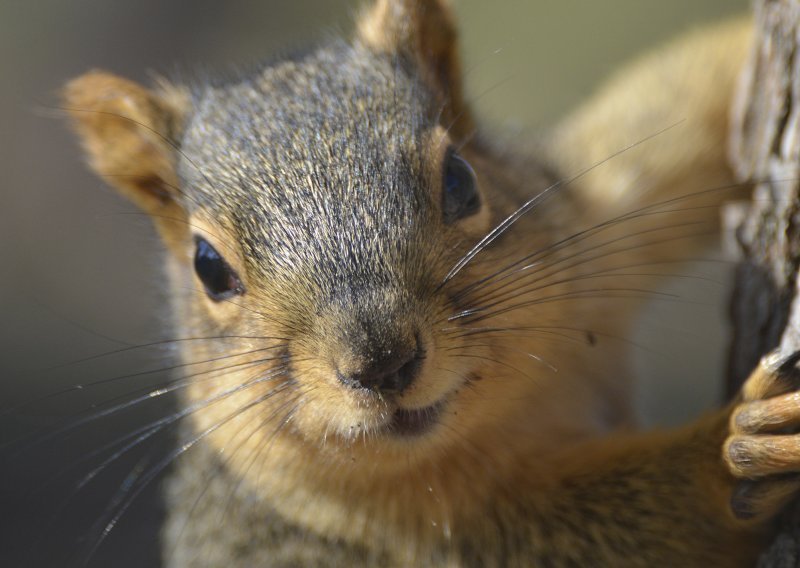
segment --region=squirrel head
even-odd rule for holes
[[[504,256],[476,259],[453,276],[452,269],[514,207],[499,186],[511,184],[473,132],[473,118],[463,99],[455,28],[449,6],[443,1],[380,0],[361,16],[353,41],[335,41],[311,51],[266,66],[246,77],[187,88],[161,84],[153,91],[103,72],[92,72],[66,85],[66,104],[94,169],[150,215],[171,252],[172,289],[179,328],[193,340],[182,343],[184,363],[198,365],[188,397],[201,407],[191,417],[222,446],[239,443],[256,448],[303,447],[349,465],[365,452],[382,455],[381,466],[402,470],[417,462],[435,462],[443,447],[458,444],[472,432],[490,432],[512,406],[520,413],[535,384],[525,373],[496,369],[493,340],[479,333],[486,324],[469,325],[470,287],[499,267]],[[487,365],[514,378],[497,387],[480,380]],[[504,358],[529,366],[532,360],[524,353]],[[530,179],[529,193],[539,190]],[[513,247],[513,235],[502,236]]]

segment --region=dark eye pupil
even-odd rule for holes
[[[442,202],[443,215],[445,223],[451,223],[476,213],[480,206],[480,198],[474,173],[470,165],[456,153],[451,151],[445,162]]]
[[[216,250],[204,239],[196,237],[196,251],[194,261],[194,267],[208,294],[212,299],[218,301],[244,292],[241,282],[233,270]]]

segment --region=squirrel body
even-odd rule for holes
[[[463,95],[452,14],[446,3],[433,0],[379,0],[361,16],[353,41],[337,41],[231,80],[189,88],[162,84],[153,91],[103,72],[91,72],[67,85],[65,99],[94,169],[150,214],[170,253],[168,265],[177,335],[201,339],[182,343],[181,358],[192,370],[179,394],[186,418],[181,428],[181,456],[166,483],[168,518],[164,531],[164,559],[167,566],[429,565],[456,566],[739,566],[751,563],[774,515],[795,488],[783,482],[767,483],[755,499],[737,498],[740,479],[774,474],[757,456],[765,437],[757,427],[730,419],[778,392],[789,370],[766,363],[750,378],[740,401],[677,430],[634,432],[624,337],[652,285],[714,232],[717,208],[733,180],[725,156],[731,96],[750,43],[750,22],[730,22],[679,40],[633,64],[533,148],[510,148],[482,138]]]

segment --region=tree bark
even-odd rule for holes
[[[753,47],[736,96],[731,137],[731,162],[740,180],[754,182],[753,201],[726,218],[742,257],[736,271],[736,281],[731,306],[734,333],[729,358],[729,394],[735,392],[763,354],[777,346],[787,354],[800,349],[800,305],[797,274],[800,263],[800,52],[800,0],[755,0],[755,37]],[[800,567],[800,504],[795,504],[780,520],[779,534],[759,560],[758,566],[762,568]]]

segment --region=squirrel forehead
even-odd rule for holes
[[[198,90],[182,143],[183,151],[191,158],[222,179],[240,184],[255,180],[275,186],[295,185],[298,177],[320,176],[320,181],[338,185],[369,181],[366,176],[389,178],[398,175],[397,166],[402,162],[418,171],[425,158],[425,146],[431,130],[436,124],[436,109],[424,85],[405,69],[401,61],[373,53],[359,46],[335,45],[269,66],[239,81],[219,86],[207,86]],[[202,190],[204,178],[183,167],[183,174]]]
[[[438,159],[433,151],[437,112],[424,86],[397,60],[371,53],[366,58],[362,47],[340,45],[281,62],[240,81],[217,87],[209,86],[198,91],[181,146],[185,157],[180,160],[179,171],[184,190],[192,196],[191,202],[231,218],[248,255],[286,262],[297,262],[299,251],[307,262],[317,264],[356,249],[376,258],[407,249],[399,243],[414,240],[421,227],[430,224],[430,169],[425,165]]]

